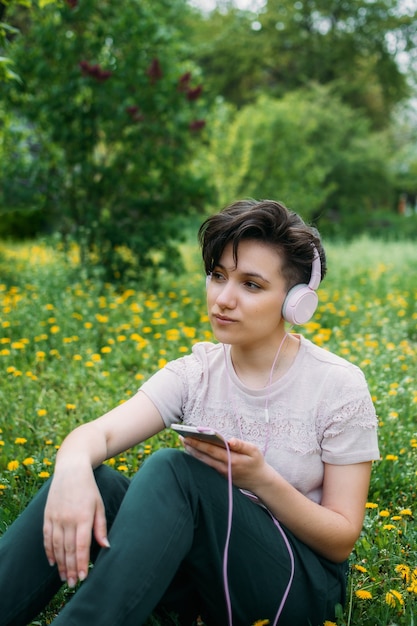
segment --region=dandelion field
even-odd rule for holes
[[[159,291],[128,286],[124,289],[86,279],[77,263],[76,254],[66,254],[43,242],[28,244],[0,244],[0,535],[52,472],[56,449],[70,429],[101,414],[132,395],[144,379],[167,361],[187,353],[194,342],[212,339],[205,309],[204,283],[196,249],[191,243],[183,249],[189,271],[184,275],[163,278]],[[320,304],[314,319],[301,330],[308,338],[358,364],[366,375],[379,417],[381,460],[374,465],[363,531],[352,554],[347,603],[337,616],[336,626],[413,626],[417,612],[417,530],[416,526],[417,426],[417,251],[415,242],[381,242],[362,239],[351,244],[327,245],[329,272],[319,291]],[[140,466],[142,460],[160,446],[176,445],[176,437],[166,432],[109,461],[118,470],[131,476]],[[50,621],[49,613],[35,623],[43,626]]]

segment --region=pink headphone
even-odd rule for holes
[[[292,325],[296,325],[303,324],[309,321],[313,315],[317,307],[318,301],[318,297],[316,292],[321,280],[321,263],[319,253],[314,245],[314,255],[310,280],[308,284],[301,283],[294,286],[289,290],[282,307],[282,315],[284,319]]]

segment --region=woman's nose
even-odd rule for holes
[[[236,286],[230,281],[226,281],[228,282],[223,283],[220,288],[216,298],[216,302],[219,307],[223,309],[227,308],[231,309],[236,307]]]

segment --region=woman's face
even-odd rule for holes
[[[287,292],[286,283],[281,272],[281,257],[273,246],[254,240],[243,240],[238,247],[238,261],[236,267],[233,257],[232,243],[226,246],[217,266],[214,267],[207,291],[207,301],[209,318],[216,338],[220,342],[248,348],[271,347],[279,340],[285,324],[280,311]]]

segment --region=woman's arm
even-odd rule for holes
[[[319,554],[334,562],[341,562],[348,558],[362,529],[371,470],[371,462],[340,466],[325,464],[322,502],[318,505],[300,493],[271,468],[267,473],[270,477],[258,486],[256,494],[271,511],[293,534]]]
[[[93,475],[93,469],[109,458],[116,455],[162,430],[165,425],[157,409],[148,397],[142,392],[138,392],[135,396],[97,419],[78,427],[67,436],[58,451],[53,479],[50,488],[44,516],[44,544],[47,557],[51,565],[57,564],[61,578],[68,581],[69,586],[74,586],[78,578],[82,580],[87,576],[92,530],[99,545],[109,547],[107,536],[106,521],[103,503]]]
[[[322,503],[316,504],[297,490],[268,464],[256,446],[238,439],[231,439],[229,443],[231,454],[233,483],[237,486],[251,491],[266,505],[273,515],[299,539],[319,554],[334,562],[342,562],[348,557],[362,528],[371,472],[371,462],[340,466],[325,464]],[[195,456],[215,468],[223,475],[227,477],[227,452],[219,447],[192,439],[185,439],[186,447]]]

